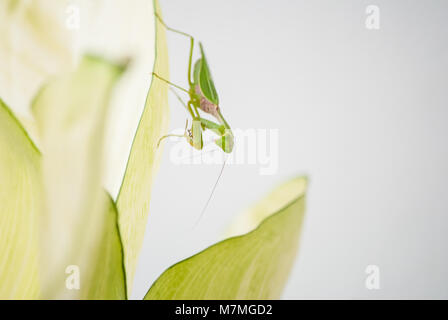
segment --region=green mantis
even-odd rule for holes
[[[160,139],[159,143],[164,139],[172,136],[185,137],[190,145],[196,149],[201,150],[204,146],[202,134],[204,130],[210,130],[218,136],[214,143],[226,153],[231,153],[234,145],[234,137],[230,127],[224,118],[219,107],[219,100],[204,51],[202,44],[199,42],[201,57],[196,62],[193,67],[192,61],[195,41],[193,36],[178,30],[168,27],[158,14],[156,17],[168,30],[187,37],[190,39],[190,49],[188,67],[188,78],[189,90],[172,83],[154,72],[154,76],[174,87],[185,92],[189,95],[189,100],[186,104],[178,94],[173,90],[177,97],[184,106],[192,118],[192,125],[188,129],[188,121],[183,135],[167,134]],[[199,110],[212,116],[217,122],[211,121],[200,116]]]

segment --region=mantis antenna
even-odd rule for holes
[[[198,225],[204,215],[213,196],[219,182],[223,173],[224,169],[226,164],[227,158],[225,159],[220,172],[216,181],[213,187],[209,197],[201,212],[201,213],[196,222],[194,226],[195,227]]]

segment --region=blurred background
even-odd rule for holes
[[[222,239],[226,229],[239,212],[261,197],[280,182],[300,174],[308,175],[311,182],[308,194],[308,206],[299,255],[284,294],[284,299],[321,298],[448,298],[448,202],[445,195],[448,176],[448,151],[447,138],[448,102],[446,85],[448,81],[448,3],[444,1],[393,0],[357,1],[230,0],[224,1],[196,0],[160,0],[165,21],[173,27],[192,34],[204,44],[220,98],[221,109],[233,129],[278,129],[277,170],[271,175],[260,175],[260,164],[227,165],[204,218],[194,226],[220,172],[221,165],[190,165],[174,163],[170,151],[177,144],[166,142],[161,168],[154,185],[148,227],[134,286],[133,298],[143,297],[151,283],[169,266]],[[172,81],[187,86],[188,40],[175,34],[168,34]],[[171,97],[172,130],[183,128],[187,114],[175,98]],[[380,289],[370,290],[366,286],[366,269],[370,264],[379,267]],[[365,13],[368,5],[374,5],[380,11]]]

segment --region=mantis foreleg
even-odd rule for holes
[[[234,137],[232,132],[229,127],[223,124],[219,124],[204,118],[200,118],[195,121],[200,121],[201,125],[206,129],[208,129],[212,131],[219,136],[215,141],[215,145],[216,144],[226,152],[229,153],[233,150],[234,141]]]

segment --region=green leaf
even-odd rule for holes
[[[169,111],[168,104],[168,85],[157,78],[153,77],[142,116],[134,139],[122,185],[117,200],[117,205],[119,213],[119,224],[122,237],[125,255],[125,263],[127,279],[128,293],[131,289],[139,253],[141,249],[146,228],[148,216],[152,183],[157,170],[162,148],[157,148],[158,141],[168,130]],[[166,38],[166,30],[158,19],[154,19],[156,31],[155,60],[153,71],[168,79],[168,60]],[[154,0],[154,10],[161,16],[158,2]]]
[[[195,65],[195,69],[194,73],[195,75],[195,79],[198,78],[196,81],[198,82],[201,90],[203,94],[208,100],[216,105],[219,105],[219,99],[212,77],[208,63],[205,54],[202,44],[200,42],[200,48],[202,57]]]
[[[104,220],[103,233],[97,246],[92,255],[91,264],[92,272],[89,280],[85,279],[81,286],[80,299],[123,300],[127,298],[123,250],[118,223],[118,212],[115,204],[110,196],[104,191],[103,200],[108,204],[104,211]]]
[[[112,90],[125,68],[88,55],[82,61],[76,71],[56,79],[43,88],[36,97],[32,106],[38,126],[42,149],[42,173],[44,184],[44,197],[45,205],[43,213],[40,217],[40,274],[42,298],[85,299],[122,298],[126,297],[121,244],[117,241],[118,231],[116,224],[116,215],[111,214],[110,198],[104,196],[104,192],[101,186],[102,175],[104,126]],[[79,269],[81,281],[80,290],[68,290],[66,286],[66,268],[70,266],[75,266]]]
[[[74,227],[67,212],[71,212],[78,201],[68,200],[57,214],[59,223],[52,221],[42,222],[53,216],[42,213],[43,188],[41,181],[41,155],[22,127],[4,103],[0,99],[0,182],[0,247],[0,284],[0,298],[9,299],[31,299],[41,297],[67,297],[65,293],[49,294],[47,288],[65,288],[65,268],[69,265],[85,266],[81,271],[81,287],[75,298],[86,299],[122,299],[126,297],[122,250],[118,227],[118,218],[115,206],[111,198],[102,191],[95,206],[103,208],[91,210],[90,214],[99,218],[86,220],[75,238],[51,237],[52,241],[40,248],[38,241],[39,226],[45,240],[52,227],[67,231]],[[102,94],[109,94],[111,84],[121,72],[121,68],[115,67],[95,58],[89,57],[84,60],[78,71],[68,77],[50,84],[41,93],[34,105],[41,125],[46,123],[43,133],[46,149],[44,164],[56,164],[60,152],[67,151],[71,161],[62,161],[55,171],[45,175],[47,187],[53,180],[60,183],[54,188],[58,190],[55,198],[47,197],[46,209],[51,209],[55,202],[60,203],[57,197],[73,191],[73,197],[77,196],[76,184],[71,184],[74,173],[79,174],[78,170],[70,171],[70,162],[79,160],[77,152],[70,153],[74,147],[66,136],[70,131],[93,140],[101,133],[95,128],[90,131],[85,118],[95,115],[96,103],[106,105]],[[80,260],[80,251],[76,248],[83,244],[91,245],[90,255],[83,265]],[[45,289],[40,290],[39,271],[39,258],[43,270],[49,270]],[[53,258],[52,251],[66,264],[55,268],[50,265],[48,258]],[[58,122],[68,114],[73,120]],[[67,247],[55,249],[62,240]],[[50,126],[45,120],[53,120],[58,121]],[[98,156],[98,149],[91,148],[95,150],[93,157]],[[93,190],[86,184],[87,191]],[[93,227],[88,224],[96,221]],[[39,256],[39,249],[43,250]]]
[[[307,182],[305,178],[297,178],[281,186],[249,211],[243,220],[246,227],[258,226],[251,232],[222,241],[195,255],[171,267],[161,275],[146,294],[145,299],[278,299],[281,294],[297,252],[298,242],[305,209],[305,195]]]
[[[6,105],[0,99],[0,243],[0,299],[30,299],[37,298],[39,293],[38,268],[38,216],[41,205],[40,201],[41,195],[39,152],[31,141],[23,128]]]

